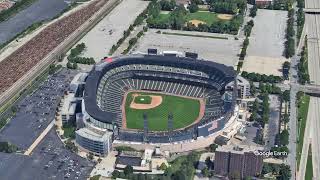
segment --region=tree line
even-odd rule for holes
[[[297,39],[300,40],[303,29],[303,28],[305,21],[305,14],[303,10],[304,6],[305,6],[304,4],[304,0],[297,0],[297,3],[298,11],[296,12],[297,16]],[[299,42],[298,40],[297,44]]]
[[[246,38],[245,39],[242,46],[240,54],[240,58],[238,59],[243,60],[244,60],[244,59],[246,55],[247,48],[249,44],[249,38],[248,38],[251,34],[252,29],[254,25],[254,21],[252,20],[250,20],[244,27],[244,33]]]
[[[144,32],[146,32],[148,28],[147,27],[143,27],[143,30],[139,31],[139,33],[135,36],[137,37],[134,37],[129,40],[129,44],[127,48],[121,53],[123,54],[127,54],[133,46],[137,43],[138,39],[144,35]]]
[[[290,179],[292,175],[291,174],[291,170],[289,165],[284,164],[280,164],[264,163],[263,166],[262,171],[262,175],[265,175],[271,173],[273,175],[275,175],[277,180],[288,180]]]
[[[72,69],[77,69],[78,67],[77,63],[82,64],[89,64],[87,65],[95,64],[95,62],[94,58],[90,57],[91,58],[85,57],[80,57],[81,53],[85,50],[86,46],[84,43],[79,43],[81,44],[76,45],[76,47],[70,50],[70,53],[67,58],[68,60],[67,64],[67,68]]]
[[[294,28],[294,13],[295,15],[294,9],[290,9],[288,12],[288,16],[286,32],[286,38],[284,54],[286,58],[288,58],[292,57],[295,53],[295,42],[294,37],[295,33]]]
[[[245,71],[244,70],[241,74],[241,76],[251,81],[256,82],[273,83],[278,83],[282,81],[283,80],[282,77],[278,76],[262,74],[254,73],[249,73]]]
[[[305,46],[303,46],[299,63],[298,64],[298,71],[299,83],[304,84],[309,83],[310,81],[310,77],[308,71],[308,56],[307,43],[305,43]],[[305,40],[306,42],[306,39]]]

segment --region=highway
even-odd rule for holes
[[[310,77],[310,81],[314,88],[320,85],[320,45],[319,41],[320,37],[320,0],[305,0],[305,25],[307,38],[308,54],[308,68]],[[320,98],[316,97],[311,97],[310,99],[308,115],[307,120],[307,125],[304,140],[304,144],[300,164],[300,171],[298,174],[298,180],[303,180],[306,172],[306,162],[308,151],[305,146],[311,143],[313,168],[313,179],[320,179],[320,158],[319,154],[320,150],[320,138],[318,138],[318,133],[320,130],[320,124],[319,120],[320,116]],[[311,142],[307,141],[308,137],[311,137]]]

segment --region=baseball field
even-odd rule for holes
[[[126,97],[124,106],[125,114],[126,128],[131,129],[144,129],[144,121],[143,116],[144,112],[147,116],[148,122],[148,127],[149,131],[164,131],[168,130],[168,116],[171,112],[173,115],[173,128],[178,129],[183,128],[193,123],[198,120],[203,116],[204,108],[204,103],[199,99],[177,96],[163,94],[159,93],[139,92],[129,92]]]

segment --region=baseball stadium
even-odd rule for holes
[[[93,67],[86,80],[84,98],[85,111],[88,117],[87,121],[94,127],[113,131],[114,135],[114,139],[124,141],[132,142],[165,143],[176,142],[190,140],[208,136],[223,129],[234,112],[236,95],[234,91],[225,88],[227,84],[235,82],[236,74],[232,67],[227,66],[209,61],[185,57],[150,55],[132,55],[119,57],[106,58],[100,63]]]

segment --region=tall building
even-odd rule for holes
[[[60,104],[58,108],[59,116],[61,119],[63,124],[70,122],[74,122],[76,117],[76,104],[74,96],[74,93],[69,93],[65,94],[63,98],[61,99]]]
[[[244,78],[240,76],[237,76],[237,80],[238,92],[238,97],[242,99],[246,99],[250,97],[250,85],[249,81]]]
[[[215,154],[214,167],[216,173],[223,176],[240,176],[240,178],[253,177],[258,175],[261,173],[263,164],[263,156],[255,155],[252,151],[248,150],[244,150],[240,148],[234,149],[228,149],[218,148]]]
[[[237,78],[237,97],[240,99],[245,99],[250,98],[251,94],[250,93],[250,85],[249,81],[242,77],[238,75]],[[230,83],[225,87],[228,89],[233,89],[234,83],[232,82]]]

